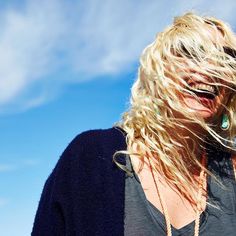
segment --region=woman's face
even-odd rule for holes
[[[207,83],[212,83],[216,82],[214,81],[205,75],[197,71],[193,71],[191,66],[188,73],[192,76],[190,77],[192,78],[187,81],[191,88],[199,90],[205,90],[212,94],[210,95],[202,93],[195,93],[197,94],[197,98],[194,96],[188,93],[186,93],[182,96],[183,104],[189,108],[195,111],[196,111],[196,113],[207,121],[218,119],[221,115],[223,111],[226,104],[227,104],[231,94],[231,90],[227,88],[222,86],[217,88],[218,87],[216,87]],[[188,68],[185,69],[188,70]]]
[[[215,95],[209,96],[204,96],[200,93],[195,93],[198,95],[198,99],[189,93],[185,93],[182,98],[183,102],[183,105],[193,110],[200,116],[209,122],[213,122],[217,120],[221,117],[225,105],[227,104],[231,94],[232,93],[230,89],[222,86],[218,87],[218,88],[214,86],[207,84],[217,82],[210,78],[206,74],[202,73],[199,69],[193,61],[186,59],[185,63],[186,65],[185,74],[190,76],[184,78],[190,87],[194,89],[201,90],[206,90],[210,92]],[[222,35],[219,31],[217,33],[208,26],[205,26],[208,28],[209,36],[214,42],[221,43],[223,47],[225,44],[224,39]],[[204,63],[209,63],[208,61]]]

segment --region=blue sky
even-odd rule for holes
[[[234,28],[236,20],[236,1],[203,1],[174,0],[168,2],[168,9],[165,1],[127,0],[99,0],[69,1],[64,0],[38,1],[34,0],[24,1],[0,1],[0,4],[0,145],[0,234],[6,236],[25,236],[30,234],[34,217],[44,182],[52,170],[62,152],[71,140],[79,133],[85,130],[99,128],[108,128],[120,119],[121,114],[128,106],[131,86],[136,77],[139,57],[143,48],[154,39],[155,34],[171,23],[174,16],[179,15],[188,10],[192,10],[209,15],[213,15],[226,21]]]

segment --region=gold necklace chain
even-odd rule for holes
[[[201,169],[199,177],[198,189],[197,204],[196,215],[195,219],[194,236],[199,236],[200,220],[200,216],[203,208],[202,206],[202,202],[203,190],[205,189],[206,183],[206,172],[203,170],[205,169]],[[158,185],[154,175],[153,170],[151,166],[150,159],[148,158],[149,163],[156,190],[157,190],[157,194],[160,200],[160,203],[162,208],[166,223],[167,231],[167,236],[172,236],[171,225],[169,216],[166,203],[161,194],[160,191],[159,185]],[[204,153],[202,160],[202,164],[205,168],[206,164],[206,153]]]

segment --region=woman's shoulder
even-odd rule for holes
[[[113,154],[117,151],[126,149],[125,134],[123,130],[116,127],[105,129],[97,129],[89,130],[82,132],[75,137],[69,144],[65,149],[62,154],[59,158],[52,172],[52,178],[54,175],[63,176],[68,175],[69,171],[73,175],[77,175],[82,173],[86,170],[93,170],[99,167],[111,166],[113,162],[112,159]]]
[[[119,127],[115,126],[110,128],[104,129],[93,129],[81,132],[71,141],[65,150],[66,151],[75,151],[75,153],[79,149],[88,148],[89,150],[97,148],[97,146],[108,146],[113,144],[117,144],[117,145],[124,142],[125,140],[125,132]]]
[[[74,145],[81,141],[87,142],[90,141],[90,142],[92,141],[96,142],[97,141],[102,141],[104,140],[114,138],[112,139],[117,139],[125,136],[125,131],[121,128],[117,126],[113,126],[113,127],[105,129],[93,129],[82,132],[75,137],[72,141],[70,145]]]
[[[69,144],[63,152],[60,159],[65,159],[68,161],[76,161],[80,160],[80,162],[84,159],[88,160],[89,159],[94,158],[94,156],[101,157],[103,160],[105,156],[114,154],[115,151],[122,150],[126,149],[126,143],[125,139],[126,133],[120,127],[114,126],[106,129],[95,129],[89,130],[82,132],[75,137]]]

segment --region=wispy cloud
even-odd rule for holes
[[[41,104],[54,96],[64,84],[76,81],[81,82],[102,75],[111,75],[118,74],[130,69],[137,61],[143,47],[153,39],[156,33],[172,21],[173,17],[187,10],[196,9],[200,12],[215,15],[231,23],[235,20],[236,3],[232,0],[222,5],[222,1],[183,1],[173,0],[166,11],[166,0],[158,1],[152,0],[148,2],[144,0],[137,1],[133,0],[127,1],[106,0],[66,1],[60,0],[44,1],[28,0],[20,9],[8,7],[0,13],[1,22],[0,47],[0,111],[30,108]]]
[[[65,29],[63,16],[61,13],[62,7],[53,1],[44,2],[41,7],[34,1],[28,1],[24,9],[19,10],[6,8],[6,11],[1,11],[3,21],[1,26],[0,45],[0,105],[16,102],[14,100],[24,93],[27,93],[27,89],[39,80],[44,80],[46,75],[48,75],[56,66],[59,60],[53,60],[55,56],[61,36],[65,33]],[[40,103],[38,94],[37,97],[30,97],[34,100],[28,103],[30,105],[36,105]],[[45,99],[41,99],[42,102]]]
[[[40,160],[36,159],[23,159],[18,158],[20,159],[14,162],[16,163],[0,163],[0,174],[2,173],[15,171],[20,170],[27,168],[35,167],[36,166],[40,164]]]
[[[22,159],[21,162],[22,167],[31,167],[36,166],[40,164],[40,160],[38,159]]]
[[[5,172],[13,171],[17,169],[18,168],[14,165],[8,164],[0,164],[0,173]]]
[[[0,197],[0,208],[3,207],[9,203],[9,199],[4,198]]]

